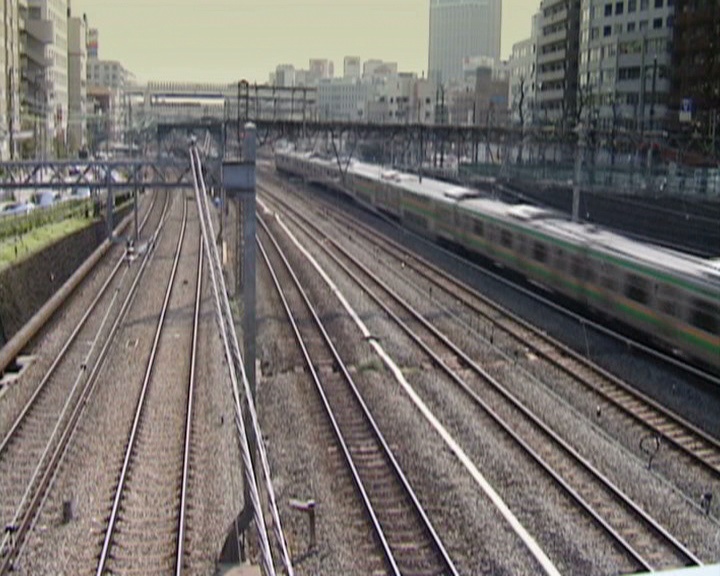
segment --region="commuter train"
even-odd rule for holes
[[[511,205],[482,195],[478,191],[415,175],[406,174],[354,161],[349,164],[344,183],[340,180],[338,163],[295,152],[277,152],[276,170],[325,185],[351,197],[362,205],[391,217],[406,227],[434,241],[454,245],[522,275],[532,283],[580,303],[598,314],[617,320],[648,335],[653,340],[676,353],[698,360],[720,373],[720,259],[706,260],[633,240],[589,224],[571,222],[561,214],[530,205]]]

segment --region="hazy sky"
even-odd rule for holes
[[[334,59],[336,75],[342,75],[342,58],[346,55],[358,55],[364,60],[375,58],[398,62],[400,70],[421,73],[427,70],[429,13],[429,0],[71,0],[73,15],[87,14],[90,26],[99,28],[100,58],[119,60],[142,81],[153,80],[236,81],[243,79],[265,83],[277,64],[287,63],[306,69],[310,57]],[[531,16],[538,7],[541,0],[503,0],[502,55],[505,59],[510,53],[512,44],[530,35]]]

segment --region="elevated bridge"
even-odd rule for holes
[[[0,163],[0,169],[4,176],[0,183],[0,190],[45,189],[53,190],[102,189],[120,190],[142,188],[163,189],[193,188],[194,184],[189,156],[186,158],[129,159],[106,161],[25,161]],[[206,172],[205,179],[209,186],[220,186],[220,159],[207,158],[202,165]]]

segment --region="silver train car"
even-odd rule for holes
[[[664,347],[686,357],[699,360],[720,373],[720,259],[706,260],[630,239],[593,225],[572,222],[559,213],[529,205],[510,205],[494,199],[484,198],[476,191],[440,181],[392,171],[352,161],[342,184],[337,163],[294,152],[278,152],[276,156],[276,170],[330,187],[349,196],[359,203],[390,216],[406,227],[432,240],[452,244],[523,275],[527,280],[582,304],[596,313],[619,321],[644,333]]]

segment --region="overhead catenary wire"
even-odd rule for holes
[[[238,383],[237,372],[241,376],[251,424],[257,443],[265,489],[268,496],[270,512],[273,518],[274,536],[280,548],[285,571],[289,576],[293,576],[294,572],[283,532],[274,491],[272,484],[266,449],[263,443],[255,406],[246,375],[231,311],[217,247],[209,238],[216,238],[207,200],[206,190],[198,151],[194,147],[190,152],[196,195],[199,209],[203,241],[210,265],[209,269],[215,297],[215,304],[226,356],[229,366],[237,422],[250,497],[254,508],[253,512],[259,538],[264,571],[269,575],[275,573],[271,550],[260,503],[259,492],[242,411],[242,397]]]

